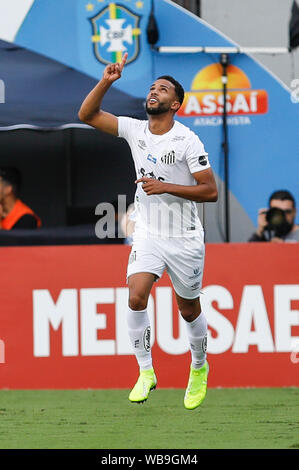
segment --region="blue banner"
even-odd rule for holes
[[[177,119],[197,133],[207,149],[215,173],[223,180],[222,122],[223,104],[222,75],[219,54],[163,54],[152,48],[148,42],[146,30],[149,18],[151,1],[119,0],[115,2],[104,0],[62,0],[55,2],[36,0],[16,36],[16,43],[53,58],[99,80],[107,63],[119,61],[124,52],[129,52],[128,61],[121,79],[115,83],[116,87],[136,97],[145,97],[153,80],[161,74],[173,75],[184,86],[186,94],[184,103],[177,115]],[[256,223],[258,209],[267,205],[268,197],[274,190],[287,189],[292,192],[299,203],[298,171],[299,167],[299,104],[292,98],[291,91],[252,57],[244,54],[229,54],[227,97],[229,152],[229,188],[252,222]],[[213,27],[169,0],[154,1],[156,19],[159,32],[159,40],[156,46],[231,46],[235,44]]]

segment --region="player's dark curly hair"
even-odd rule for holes
[[[163,76],[158,77],[158,79],[163,79],[168,81],[174,85],[176,94],[180,103],[181,106],[184,100],[184,89],[180,83],[171,76],[167,75],[163,75]]]

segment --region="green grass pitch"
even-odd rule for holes
[[[131,404],[128,400],[128,390],[82,390],[72,391],[62,390],[40,391],[4,390],[0,391],[0,449],[7,449],[241,449],[299,449],[299,388],[266,388],[262,389],[209,389],[206,399],[199,409],[189,411],[184,409],[183,404],[184,389],[158,389],[152,392],[147,402],[141,405]]]

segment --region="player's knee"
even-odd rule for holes
[[[197,299],[196,301],[192,301],[180,306],[180,312],[182,316],[187,322],[191,322],[197,318],[201,311],[200,304]]]
[[[195,317],[199,316],[193,311],[184,310],[180,312],[185,321],[190,322],[191,322],[197,318]]]
[[[129,307],[133,310],[137,311],[146,309],[147,305],[147,300],[144,295],[134,294],[129,297]]]

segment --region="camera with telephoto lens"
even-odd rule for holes
[[[268,234],[270,241],[274,237],[282,238],[288,234],[292,230],[292,225],[287,221],[285,212],[281,208],[271,207],[266,213],[267,227],[266,225],[265,230]]]

